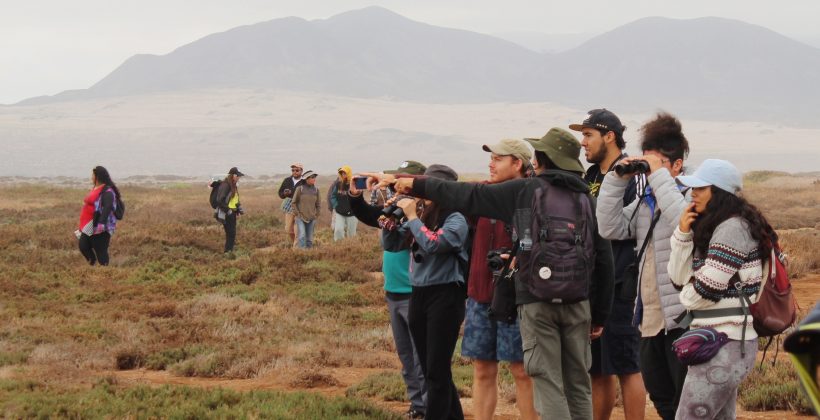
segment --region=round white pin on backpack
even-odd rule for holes
[[[551,274],[551,269],[548,267],[541,267],[539,270],[539,277],[545,280],[550,278],[552,273]]]

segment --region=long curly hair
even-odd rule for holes
[[[122,199],[119,189],[116,185],[112,180],[110,175],[106,168],[101,166],[97,166],[92,169],[95,176],[97,183],[110,187],[115,193],[118,198]]]
[[[747,221],[752,238],[759,242],[760,257],[765,258],[771,250],[773,244],[777,242],[777,234],[761,212],[744,198],[730,193],[711,185],[711,197],[703,214],[699,215],[692,225],[694,246],[697,251],[704,255],[708,249],[711,238],[718,225],[732,217],[738,216]]]

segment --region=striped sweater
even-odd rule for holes
[[[760,290],[762,277],[762,265],[758,242],[752,238],[746,221],[738,217],[733,217],[718,225],[713,234],[705,256],[694,256],[693,232],[683,233],[677,227],[671,239],[671,247],[672,251],[667,269],[674,284],[681,288],[680,301],[689,310],[719,309],[741,307],[738,290],[735,284],[738,279],[742,291],[754,303]],[[716,318],[697,318],[692,321],[692,327],[712,327],[721,332],[725,332],[731,340],[741,340],[744,316],[731,316]],[[752,317],[748,316],[745,339],[752,339],[757,337],[752,324]]]

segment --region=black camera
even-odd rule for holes
[[[399,207],[395,204],[392,204],[382,209],[382,215],[386,217],[391,218],[398,222],[405,217],[403,209]]]
[[[637,173],[647,173],[651,170],[647,161],[641,160],[636,160],[626,163],[619,163],[613,168],[617,175],[622,176],[626,174]]]
[[[507,248],[499,248],[501,249],[492,250],[488,252],[487,257],[487,266],[493,271],[500,271],[506,266],[510,259],[501,258],[503,254],[511,254],[511,250]]]
[[[394,204],[404,198],[411,198],[408,196],[399,195],[396,199],[394,203],[388,206],[383,208],[377,222],[381,228],[390,231],[395,230],[403,224],[405,220],[405,215],[403,209]]]

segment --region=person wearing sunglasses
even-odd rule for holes
[[[278,194],[283,201],[281,207],[285,214],[285,230],[288,234],[293,247],[297,246],[295,223],[295,214],[292,208],[292,199],[297,187],[301,185],[304,181],[302,176],[303,172],[303,165],[297,162],[290,165],[291,175],[285,178],[282,182],[279,189]]]

